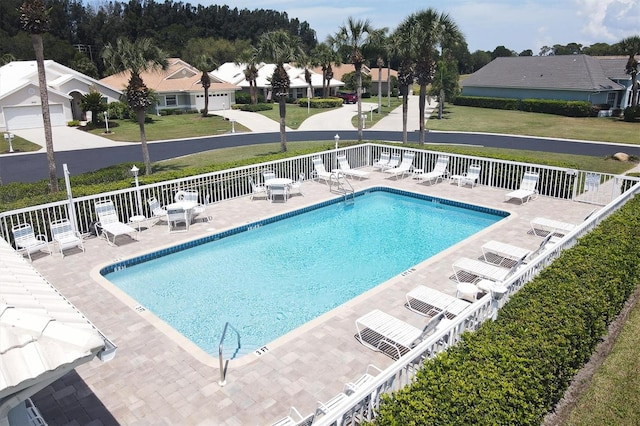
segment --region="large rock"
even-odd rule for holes
[[[621,152],[619,152],[615,154],[614,153],[613,158],[619,161],[625,162],[629,161],[629,155],[625,153]]]

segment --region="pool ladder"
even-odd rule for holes
[[[345,203],[351,204],[355,201],[354,189],[350,183],[346,178],[345,174],[341,170],[337,170],[332,172],[330,176],[329,183],[330,191],[333,192],[343,194],[344,199]],[[335,189],[333,188],[335,183]]]
[[[239,350],[241,345],[239,332],[228,322],[226,322],[223,331],[222,336],[220,340],[219,347],[219,359],[220,377],[219,386],[226,386],[226,369],[228,362],[228,360],[226,364],[224,361],[223,352],[223,343],[225,339],[228,327],[230,328],[236,333],[237,337],[237,347],[235,353],[236,355]]]

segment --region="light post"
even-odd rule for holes
[[[10,133],[4,133],[4,138],[8,141],[9,147],[9,152],[12,153],[14,152],[12,145],[12,141],[14,137],[14,134]]]
[[[136,201],[138,210],[134,216],[136,216],[141,215],[142,209],[140,194],[139,189],[139,182],[138,178],[139,170],[134,164],[131,170],[130,170],[133,176],[134,176],[136,189]]]
[[[339,169],[338,156],[338,152],[337,152],[339,145],[340,136],[336,133],[336,134],[334,137],[335,142],[335,146],[336,154],[335,152],[336,158],[336,168]]]
[[[231,132],[234,133],[235,133],[235,121],[237,120],[233,119],[230,119],[231,125],[232,127]]]
[[[370,121],[374,120],[373,119],[372,110],[373,112],[373,105],[371,105],[370,108]]]
[[[108,118],[108,113],[109,112],[105,111],[103,113],[105,121],[106,129],[105,133],[108,134],[110,133],[109,129]]]

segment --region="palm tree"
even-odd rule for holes
[[[145,84],[140,75],[143,72],[160,69],[166,69],[168,65],[167,56],[163,51],[154,45],[151,39],[141,39],[131,42],[125,38],[119,38],[114,46],[108,42],[103,52],[102,56],[108,71],[113,73],[130,72],[129,82],[125,90],[128,105],[135,111],[140,130],[140,135],[143,159],[145,166],[145,175],[151,175],[151,165],[144,126],[147,108],[151,105],[150,90]]]
[[[415,32],[418,31],[418,27],[413,21],[411,16],[403,21],[397,28],[390,38],[390,51],[393,57],[401,61],[398,71],[398,79],[399,93],[403,98],[403,143],[407,143],[407,127],[408,99],[409,87],[413,84],[414,78],[414,64],[413,57],[416,49],[414,43],[416,39]]]
[[[50,190],[53,194],[58,191],[58,181],[57,177],[53,143],[46,76],[44,65],[44,56],[42,34],[48,30],[49,24],[48,10],[46,8],[43,0],[28,0],[23,3],[20,9],[20,20],[23,29],[31,35],[32,42],[35,53],[38,73],[38,78],[46,146],[47,158],[49,173],[49,182]]]
[[[238,59],[235,63],[238,65],[244,65],[245,67],[243,71],[245,78],[249,84],[249,91],[252,105],[257,104],[257,91],[258,63],[256,59],[257,50],[253,47],[249,48],[244,50],[240,54]]]
[[[201,54],[193,58],[189,58],[189,62],[202,73],[200,81],[204,90],[204,107],[202,111],[202,117],[208,117],[208,106],[209,102],[208,95],[209,89],[211,85],[211,79],[209,72],[217,68],[219,65],[212,57],[206,54]]]
[[[286,100],[289,94],[290,80],[286,70],[284,64],[290,62],[305,63],[306,60],[301,40],[298,36],[293,35],[283,30],[275,30],[261,35],[258,41],[256,51],[256,59],[266,62],[271,62],[276,65],[270,81],[274,98],[278,100],[280,121],[281,152],[287,152],[286,139]]]
[[[382,68],[384,65],[384,56],[387,51],[387,36],[388,28],[384,27],[373,32],[372,37],[372,43],[375,47],[376,55],[377,53],[376,65],[378,68],[378,106],[377,113],[380,114],[381,112],[382,100]]]
[[[624,51],[629,57],[624,71],[631,76],[632,88],[632,93],[631,106],[633,107],[637,106],[639,101],[638,96],[638,83],[637,79],[638,71],[638,60],[634,57],[640,54],[640,36],[633,36],[623,39],[620,43],[620,45]]]
[[[433,80],[435,68],[435,59],[437,55],[436,46],[449,46],[463,38],[454,21],[446,14],[441,14],[431,8],[412,14],[407,20],[409,24],[415,26],[413,46],[412,56],[415,61],[415,78],[420,88],[419,97],[419,143],[424,145],[425,125],[424,117],[427,87]],[[441,95],[440,104],[444,101]]]
[[[349,17],[346,25],[341,26],[337,33],[331,39],[338,52],[347,60],[346,62],[353,64],[355,72],[357,84],[357,93],[358,133],[358,141],[362,143],[363,137],[363,129],[362,106],[361,98],[362,92],[362,67],[366,60],[371,47],[373,28],[368,20],[355,20],[351,17]]]
[[[320,43],[311,51],[311,56],[316,63],[321,67],[323,74],[323,82],[322,97],[325,98],[329,97],[330,82],[333,77],[332,64],[340,65],[341,63],[338,53],[333,49],[329,43]]]

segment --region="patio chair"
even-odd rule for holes
[[[318,401],[315,415],[318,416],[329,413],[333,409],[337,406],[343,401],[348,398],[348,395],[343,392],[341,392],[326,402],[322,402]]]
[[[254,178],[249,177],[248,179],[252,190],[250,199],[252,200],[256,197],[259,197],[268,198],[268,193],[266,188],[264,185],[256,184],[253,179]]]
[[[484,262],[496,264],[501,267],[504,262],[513,264],[521,259],[526,259],[531,255],[532,251],[524,248],[493,240],[491,240],[481,246]]]
[[[519,189],[508,193],[505,196],[505,201],[509,201],[512,199],[519,199],[522,205],[530,200],[537,198],[538,191],[536,189],[539,177],[539,174],[536,172],[525,172],[520,185]]]
[[[446,312],[446,317],[450,319],[454,318],[471,305],[469,303],[456,297],[449,295],[423,285],[420,285],[415,288],[406,294],[406,301],[405,306],[410,310],[424,316],[433,317],[443,312]]]
[[[283,202],[287,202],[289,193],[288,185],[284,184],[271,184],[268,189],[269,197],[270,202],[274,202],[277,197],[282,197]]]
[[[437,184],[438,180],[442,181],[446,175],[449,162],[449,156],[438,156],[436,163],[432,171],[429,172],[425,172],[421,170],[413,173],[412,178],[423,182],[427,181],[431,184],[434,180]]]
[[[401,163],[398,167],[390,168],[385,169],[384,172],[396,177],[400,176],[404,177],[408,173],[410,172],[413,167],[413,161],[415,157],[415,152],[406,152],[403,157]]]
[[[64,250],[72,248],[77,248],[84,252],[85,250],[81,234],[75,230],[72,223],[67,219],[60,219],[49,223],[53,241],[58,248],[63,258],[64,258]]]
[[[365,386],[374,379],[376,375],[382,372],[382,370],[374,365],[370,364],[366,367],[365,373],[352,382],[346,383],[344,388],[343,393],[349,396],[355,392],[359,389]]]
[[[188,211],[183,208],[169,208],[167,211],[167,217],[168,229],[169,233],[178,232],[185,232],[189,230],[190,222],[191,222]]]
[[[449,178],[453,181],[456,181],[458,186],[463,186],[469,184],[473,188],[478,182],[480,175],[481,169],[481,165],[471,165],[466,173],[464,173],[461,175],[453,175]]]
[[[454,276],[458,283],[465,282],[460,280],[461,273],[466,273],[485,279],[496,282],[501,282],[517,271],[524,261],[526,257],[526,256],[520,259],[510,268],[505,268],[477,260],[464,257],[459,259],[453,264]]]
[[[356,338],[365,346],[373,350],[382,352],[395,359],[398,359],[410,351],[416,345],[433,332],[446,315],[446,311],[437,315],[429,320],[423,329],[418,328],[381,311],[376,309],[361,317],[356,320],[356,327],[357,331]]]
[[[396,168],[400,165],[401,159],[401,155],[397,153],[393,153],[395,154],[391,154],[391,156],[388,162],[384,165],[381,165],[378,167],[381,171],[385,172],[383,171]]]
[[[161,220],[165,220],[167,212],[165,208],[161,207],[160,203],[156,197],[152,197],[147,200],[147,202],[151,211],[153,223],[154,224]]]
[[[545,236],[549,234],[552,234],[556,236],[564,236],[576,227],[575,224],[558,221],[551,219],[541,217],[537,217],[530,221],[533,235],[540,236]]]
[[[312,159],[314,170],[314,177],[319,180],[324,180],[328,185],[331,175],[331,173],[326,170],[322,158],[318,157]]]
[[[263,173],[264,183],[265,183],[270,180],[276,178],[276,175],[274,171],[270,170],[265,170]]]
[[[347,160],[346,156],[337,156],[339,168],[345,176],[358,177],[356,178],[362,179],[368,176],[369,172],[355,169],[352,169],[350,165]]]
[[[381,170],[385,168],[388,164],[390,160],[390,153],[388,152],[382,152],[379,159],[374,160],[372,166],[374,170]]]
[[[292,406],[289,411],[289,415],[279,420],[272,424],[272,426],[310,426],[313,422],[315,417],[315,413],[312,413],[306,416],[302,416],[296,408]]]
[[[28,256],[30,262],[33,260],[31,255],[37,252],[47,252],[50,256],[52,253],[47,238],[42,234],[35,235],[34,231],[30,223],[22,223],[12,227],[12,231],[17,251]]]
[[[199,216],[206,212],[206,209],[209,203],[210,199],[210,194],[205,194],[203,203],[198,203],[191,211],[192,217],[192,221]],[[203,218],[202,219],[203,222],[208,222],[212,220],[213,220],[212,216],[207,216]]]
[[[299,195],[303,195],[302,191],[301,190],[305,177],[305,173],[300,173],[297,181],[296,181],[289,185],[290,192],[293,191],[297,192]]]
[[[119,220],[118,216],[113,203],[111,200],[99,200],[95,202],[95,210],[98,217],[98,222],[96,225],[96,234],[104,237],[110,245],[115,245],[116,237],[123,235],[128,235],[133,239],[137,239],[133,236],[137,231],[135,229]],[[112,239],[108,238],[111,234]]]

